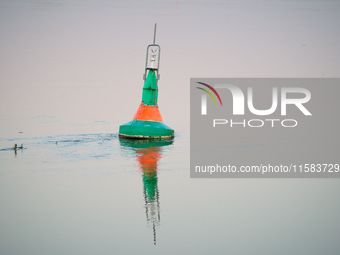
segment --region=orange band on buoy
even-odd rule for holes
[[[163,122],[160,112],[158,107],[154,106],[150,106],[144,105],[141,104],[138,109],[135,115],[134,115],[133,119],[144,121],[150,121]]]

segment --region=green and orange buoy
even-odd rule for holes
[[[148,45],[147,49],[145,70],[143,92],[142,97],[142,101],[132,121],[129,122],[120,126],[119,131],[119,136],[137,139],[168,139],[174,137],[174,130],[164,124],[158,106],[158,83],[159,77],[160,49],[159,45],[155,44],[156,26],[155,23],[154,38],[153,44]]]

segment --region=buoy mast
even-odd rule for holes
[[[160,77],[159,71],[160,57],[160,51],[161,49],[159,45],[155,44],[156,34],[156,25],[155,23],[154,33],[154,37],[153,44],[148,45],[146,53],[146,57],[145,72],[143,76],[145,83],[143,88],[142,103],[145,105],[157,106],[158,96],[158,81]]]

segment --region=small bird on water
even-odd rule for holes
[[[16,151],[18,149],[23,149],[23,145],[22,143],[20,147],[17,146],[17,144],[14,145],[14,150]]]

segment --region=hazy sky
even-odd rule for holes
[[[8,1],[0,0],[0,121],[10,129],[9,116],[19,119],[43,115],[54,116],[79,122],[85,119],[109,121],[118,121],[109,128],[117,133],[119,125],[131,119],[135,112],[141,99],[146,48],[148,44],[152,43],[154,23],[158,24],[156,43],[160,44],[162,49],[160,68],[161,79],[159,83],[159,104],[165,123],[176,130],[188,130],[189,108],[189,77],[339,77],[340,63],[340,35],[337,31],[340,23],[340,3],[336,1],[248,1],[106,1],[54,0]]]

